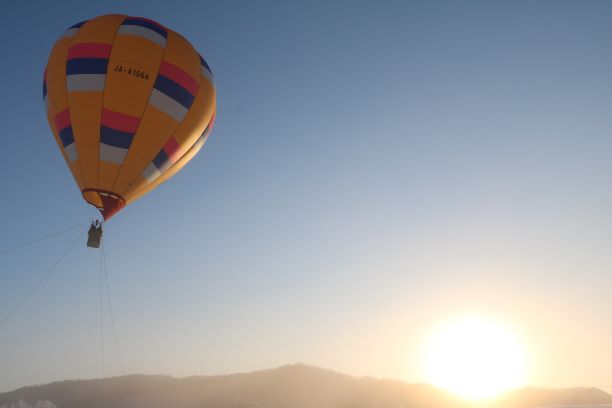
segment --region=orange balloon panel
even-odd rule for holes
[[[210,132],[214,120],[216,97],[212,73],[207,63],[186,39],[173,31],[151,20],[121,15],[105,15],[71,26],[58,40],[52,50],[44,76],[43,93],[47,115],[54,136],[86,201],[99,209],[104,219],[108,219],[126,205],[147,193],[177,173],[199,150]]]

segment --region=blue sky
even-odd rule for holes
[[[106,227],[106,250],[125,372],[164,373],[175,375],[210,374],[260,369],[300,361],[353,374],[400,378],[410,382],[422,381],[413,353],[433,324],[459,313],[486,313],[513,324],[526,340],[533,357],[528,382],[546,386],[607,385],[612,357],[611,288],[612,242],[612,114],[611,3],[603,1],[333,2],[56,2],[50,11],[31,1],[4,6],[0,25],[5,63],[0,68],[3,156],[0,165],[0,249],[91,219],[96,213],[82,199],[48,129],[42,103],[41,78],[51,46],[64,28],[95,15],[117,13],[149,17],[185,35],[206,58],[214,73],[219,98],[216,125],[203,151],[175,178],[117,215]],[[99,377],[101,373],[97,267],[99,253],[80,244],[0,331],[0,368],[0,390],[61,379]],[[0,314],[9,309],[80,233],[76,231],[0,257]],[[106,375],[121,373],[106,320]]]

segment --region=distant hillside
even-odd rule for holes
[[[507,393],[504,397],[504,407],[533,407],[556,406],[580,404],[583,405],[589,405],[612,404],[612,396],[597,388],[580,388],[558,389],[523,388]]]
[[[164,376],[135,375],[93,380],[66,381],[37,386],[26,387],[7,393],[0,393],[0,408],[24,407],[61,408],[211,408],[374,408],[462,408],[470,406],[459,401],[437,388],[427,385],[411,385],[399,381],[352,377],[324,369],[298,364],[274,369],[234,375],[189,377],[180,379]],[[603,403],[612,403],[612,397],[599,389],[578,389],[548,390],[528,388],[511,392],[499,400],[487,402],[486,407],[512,408],[530,408],[535,406],[580,403],[598,404]]]

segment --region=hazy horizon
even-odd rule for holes
[[[439,389],[452,395],[449,391],[430,383],[424,382],[410,382],[399,378],[387,377],[381,377],[370,375],[357,375],[336,370],[330,367],[323,367],[310,364],[306,362],[290,362],[279,366],[267,367],[263,367],[246,371],[228,372],[189,374],[191,375],[180,376],[164,373],[156,373],[128,372],[115,375],[105,376],[99,376],[76,378],[60,378],[44,383],[22,384],[15,388],[8,390],[0,390],[0,393],[4,393],[14,391],[22,388],[26,388],[58,383],[78,381],[91,381],[125,377],[152,376],[166,377],[179,380],[197,377],[221,377],[262,373],[285,369],[300,368],[309,369],[342,375],[358,379],[364,379],[385,380],[397,381],[409,385],[424,385]],[[515,388],[511,388],[505,391],[506,392],[527,388],[550,389],[569,389],[592,388],[598,389],[612,397],[612,392],[603,388],[595,386],[552,387],[540,387],[529,384],[525,384]],[[604,406],[609,404],[599,404],[599,406]]]
[[[152,18],[182,34],[204,55],[214,74],[218,101],[215,127],[203,150],[175,178],[127,208],[105,225],[105,246],[120,353],[116,349],[105,300],[101,333],[98,269],[101,253],[79,244],[0,328],[0,391],[62,379],[113,376],[133,372],[181,376],[243,372],[299,361],[353,375],[400,379],[408,383],[433,382],[475,394],[523,384],[539,387],[596,387],[609,392],[612,361],[612,273],[612,114],[612,1],[416,1],[208,2],[120,1],[88,2],[65,0],[44,8],[32,0],[6,4],[0,17],[4,59],[0,77],[4,154],[0,174],[0,250],[91,219],[97,211],[84,203],[49,131],[41,94],[43,71],[53,43],[68,26],[98,15],[115,13]],[[0,256],[0,321],[82,231],[77,230]],[[461,373],[444,365],[452,363],[476,374],[493,366],[499,369],[481,382],[485,390],[463,382]],[[456,323],[477,316],[483,323]]]
[[[175,406],[180,408],[223,407],[267,407],[288,406],[303,408],[333,408],[347,406],[365,408],[402,406],[416,408],[472,408],[477,407],[498,408],[558,408],[571,406],[575,408],[607,408],[612,406],[612,396],[596,389],[541,389],[525,388],[509,391],[499,396],[476,404],[456,398],[447,391],[425,384],[408,384],[400,381],[370,377],[355,377],[327,369],[300,364],[294,364],[271,369],[221,376],[203,376],[179,378],[159,375],[134,375],[87,380],[65,381],[19,389],[8,393],[0,393],[0,408],[91,408],[101,406],[113,406],[119,408],[141,406],[156,408]]]

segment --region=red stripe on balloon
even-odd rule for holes
[[[180,147],[176,140],[172,138],[164,145],[163,149],[169,158],[169,160],[173,163],[174,163],[180,159],[180,157],[178,153]]]
[[[190,92],[192,96],[196,96],[199,87],[199,83],[183,70],[177,66],[165,61],[162,61],[159,71],[159,75],[160,74],[168,78],[177,83]]]
[[[67,109],[55,115],[54,120],[57,131],[59,132],[64,129],[70,126],[71,125],[71,121],[69,112]]]
[[[135,133],[139,125],[140,121],[140,117],[135,117],[106,109],[102,109],[102,115],[101,122],[104,126],[125,132],[131,133]]]
[[[109,58],[111,53],[112,46],[108,44],[98,43],[80,43],[82,44],[77,44],[70,47],[68,53],[68,59],[85,58]]]

